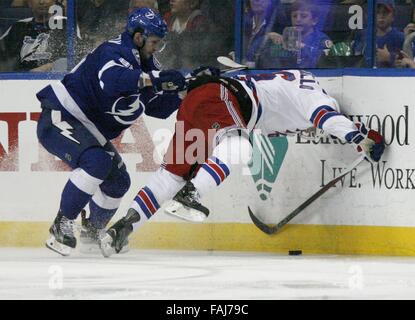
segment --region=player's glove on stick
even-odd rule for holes
[[[367,129],[363,123],[355,123],[358,130],[350,133],[345,137],[347,141],[356,145],[356,148],[359,153],[364,152],[368,160],[375,162],[378,162],[383,154],[385,147],[384,138],[376,131],[371,129]]]
[[[201,66],[196,69],[194,69],[191,73],[192,76],[195,77],[204,75],[215,76],[219,77],[221,72],[218,68],[207,66]]]
[[[150,72],[150,76],[153,87],[155,92],[159,92],[170,93],[175,94],[186,89],[187,85],[185,77],[178,71],[174,70],[168,70],[164,71],[154,71]]]

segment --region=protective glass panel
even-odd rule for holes
[[[137,3],[146,3],[151,2],[155,3],[157,1],[139,1],[119,0],[115,1],[107,0],[76,0],[76,9],[77,29],[75,53],[75,62],[79,61],[87,54],[104,42],[115,38],[124,31],[126,25],[130,4],[133,9]]]
[[[412,0],[402,0],[398,1],[388,0],[377,0],[376,13],[376,66],[379,68],[415,68],[414,56],[415,50],[415,28],[414,5]]]
[[[44,0],[15,0],[11,1],[3,0],[0,5],[0,71],[5,72],[62,72],[67,70],[67,47],[65,7],[66,1]]]
[[[175,0],[169,2],[170,6],[169,10],[163,15],[167,23],[169,32],[166,38],[166,49],[156,56],[165,68],[173,68],[192,69],[202,65],[217,65],[216,58],[218,56],[231,54],[234,47],[235,0]]]
[[[203,65],[216,65],[216,57],[220,55],[228,55],[234,48],[234,14],[235,0],[229,0],[142,0],[119,0],[115,1],[103,0],[76,0],[76,6],[78,29],[78,36],[76,48],[76,61],[80,61],[84,56],[103,42],[116,37],[125,31],[128,14],[141,7],[151,7],[160,13],[168,25],[168,33],[163,42],[161,52],[154,53],[164,68],[191,69]]]
[[[243,39],[243,62],[252,68],[264,69],[281,68],[332,68],[355,67],[366,67],[366,60],[367,6],[366,1],[350,0],[339,1],[333,0],[317,0],[313,1],[301,0],[294,1],[290,0],[246,0],[244,4]]]

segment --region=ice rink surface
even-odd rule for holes
[[[215,300],[220,299],[233,300],[324,299],[415,299],[415,258],[321,256],[306,255],[294,256],[271,254],[212,252],[158,251],[135,250],[106,259],[98,255],[85,255],[78,253],[66,258],[61,257],[46,249],[25,249],[1,248],[0,253],[0,299],[92,299]]]

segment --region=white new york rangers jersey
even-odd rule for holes
[[[336,100],[328,95],[319,84],[315,77],[311,73],[300,70],[288,70],[270,74],[248,76],[244,81],[252,90],[253,95],[257,97],[257,114],[252,116],[257,118],[255,122],[255,129],[260,129],[264,135],[276,134],[291,135],[313,127],[321,129],[327,133],[344,140],[346,135],[351,132],[356,130],[354,123],[340,113],[340,109]]]

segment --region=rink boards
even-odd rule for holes
[[[414,124],[415,78],[344,77],[320,78],[321,85],[339,101],[344,112],[384,133],[388,147],[382,162],[375,166],[363,163],[339,184],[305,210],[281,233],[271,237],[261,233],[250,221],[246,208],[249,204],[264,221],[277,222],[335,176],[357,157],[353,149],[328,138],[313,144],[298,138],[273,138],[269,141],[262,141],[262,151],[256,150],[260,166],[249,170],[235,166],[229,179],[204,201],[211,210],[211,215],[205,223],[200,225],[184,223],[167,216],[161,209],[153,220],[135,235],[133,245],[140,248],[228,250],[280,252],[300,248],[306,253],[400,255],[415,256],[415,219],[413,214],[415,181]],[[36,120],[41,110],[34,94],[50,81],[40,80],[7,80],[0,83],[0,246],[42,246],[49,226],[57,211],[61,191],[68,177],[67,168],[46,153],[39,145],[36,138]],[[116,217],[122,216],[137,192],[146,182],[149,176],[157,167],[172,134],[174,121],[173,117],[166,121],[145,118],[126,131],[123,137],[114,142],[121,152],[132,178],[132,187],[124,199]]]

